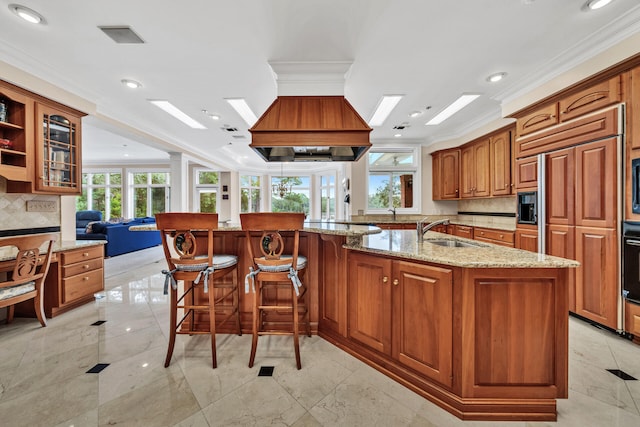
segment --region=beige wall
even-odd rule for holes
[[[7,230],[59,226],[61,225],[60,201],[60,196],[39,195],[25,194],[14,194],[6,192],[6,180],[0,176],[0,230]],[[57,207],[55,212],[27,212],[27,202],[32,200],[54,201]]]

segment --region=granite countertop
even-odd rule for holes
[[[460,267],[477,268],[557,268],[578,267],[579,263],[575,261],[518,249],[511,248],[430,231],[425,234],[424,242],[418,244],[415,230],[384,230],[377,234],[363,236],[361,246],[353,241],[344,246],[349,249],[441,264]],[[469,243],[475,246],[465,247],[452,247],[440,246],[429,242],[429,240],[452,240]]]
[[[374,234],[380,232],[380,228],[374,226],[335,222],[319,221],[309,221],[304,223],[304,231],[308,232],[347,236],[362,236],[370,234]],[[238,223],[231,223],[223,222],[219,224],[218,231],[243,231]],[[152,223],[148,224],[133,225],[128,228],[132,231],[150,231],[157,230],[156,225]]]
[[[107,243],[106,241],[102,240],[79,240],[77,241],[55,241],[53,248],[53,253],[58,252],[80,248],[90,246],[103,245]],[[9,261],[15,259],[17,251],[15,248],[6,247],[2,247],[0,250],[0,261]]]

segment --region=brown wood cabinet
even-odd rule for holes
[[[530,113],[518,118],[516,124],[517,137],[519,137],[550,127],[559,123],[558,112],[558,107],[557,103],[553,103],[538,108]]]
[[[461,198],[486,197],[491,195],[490,186],[490,150],[489,139],[484,139],[463,147],[461,150]]]
[[[530,228],[518,227],[515,232],[515,240],[514,244],[515,248],[520,249],[527,250],[533,252],[538,252],[538,236],[537,227],[533,226]]]
[[[622,102],[622,93],[621,76],[618,75],[610,79],[597,84],[569,95],[559,101],[560,122],[564,122],[611,105]]]
[[[503,196],[510,195],[513,189],[511,170],[512,161],[511,150],[511,131],[507,131],[491,137],[489,141],[490,147],[490,174],[491,196]]]
[[[7,193],[25,193],[75,195],[81,194],[81,118],[86,114],[0,80],[0,95],[6,102],[8,115],[6,122],[0,122],[0,137],[9,141],[12,147],[5,149],[0,143],[0,174],[7,179]]]
[[[459,194],[460,172],[460,150],[458,149],[440,151],[432,154],[432,162],[433,168],[432,175],[433,183],[432,181],[433,200],[446,200],[457,199],[461,196]]]
[[[618,277],[617,261],[619,256],[616,233],[615,229],[587,227],[576,226],[576,259],[581,264],[576,273],[576,313],[613,329],[617,329],[617,303],[618,293],[617,289]]]
[[[515,162],[515,185],[516,193],[522,191],[536,191],[538,188],[538,162],[537,157],[533,156],[528,158],[518,159]]]
[[[576,260],[575,245],[575,227],[566,225],[548,224],[546,230],[546,253],[550,255],[556,256],[568,259]],[[577,269],[570,269],[568,276],[569,304],[569,310],[576,313],[576,288],[575,281]]]
[[[576,178],[575,165],[575,148],[570,148],[549,153],[545,156],[546,168],[546,180],[549,191],[546,192],[546,205],[547,223],[569,226],[573,226],[575,222],[574,205],[575,207],[575,182]]]
[[[13,90],[0,80],[0,100],[4,103],[6,116],[4,121],[0,121],[0,175],[8,180],[19,181],[27,181],[31,179],[32,173],[32,167],[33,131],[33,101],[23,94]]]
[[[389,356],[410,368],[447,386],[451,386],[452,354],[452,271],[448,269],[388,259],[359,253],[349,253],[349,283],[348,287],[349,315],[349,338]]]
[[[44,301],[45,313],[47,317],[53,317],[93,300],[95,293],[104,290],[104,280],[103,259],[104,247],[101,245],[89,246],[55,253],[57,257],[57,263],[52,263],[44,285]]]
[[[499,245],[510,247],[514,247],[515,236],[514,232],[504,231],[506,230],[491,229],[478,227],[474,227],[473,232],[473,240],[483,241]]]
[[[633,335],[633,342],[640,345],[640,305],[635,304],[625,300],[625,331]]]
[[[456,224],[454,225],[450,225],[451,228],[452,226],[453,233],[454,235],[470,239],[473,239],[473,227],[464,225]]]

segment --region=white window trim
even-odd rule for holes
[[[242,189],[249,189],[250,198],[249,201],[249,206],[251,206],[251,190],[260,190],[260,207],[259,205],[260,212],[264,212],[265,189],[264,187],[265,175],[257,173],[240,173],[239,178],[240,186],[239,184],[240,193]],[[260,186],[254,186],[250,185],[248,186],[244,186],[241,184],[242,178],[246,176],[253,177],[258,177],[260,180]],[[240,205],[238,211],[242,214],[241,201],[241,194],[238,194]],[[250,213],[254,213],[250,209]]]
[[[389,209],[372,209],[368,207],[369,183],[369,178],[370,172],[411,172],[414,174],[413,187],[413,207],[409,208],[396,208],[396,214],[421,214],[421,181],[422,183],[421,173],[422,169],[421,164],[421,146],[399,146],[397,147],[380,147],[372,148],[365,155],[369,156],[369,153],[386,152],[402,152],[407,153],[411,152],[413,155],[413,161],[412,165],[404,165],[393,167],[375,167],[371,168],[367,158],[366,164],[366,176],[365,185],[366,189],[365,204],[365,214],[389,214]]]
[[[171,183],[171,172],[169,168],[130,168],[125,169],[126,177],[127,198],[130,203],[128,203],[126,218],[133,218],[135,214],[134,209],[134,188],[141,188],[142,184],[134,184],[133,175],[137,173],[144,173],[148,176],[146,187],[147,189],[154,188],[163,187],[167,189],[165,193],[165,212],[170,211]],[[168,175],[167,184],[150,184],[149,179],[150,175],[154,173],[167,173]],[[152,212],[151,200],[148,196],[147,199],[147,213]]]
[[[220,175],[221,171],[205,168],[193,168],[193,174],[192,181],[194,184],[194,190],[192,193],[192,204],[194,212],[200,212],[200,191],[211,192],[216,192],[216,212],[218,211],[221,203]],[[199,172],[213,172],[218,173],[218,184],[199,184]]]

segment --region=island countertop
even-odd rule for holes
[[[384,230],[377,234],[363,235],[361,245],[354,239],[349,241],[346,246],[348,249],[446,265],[471,268],[562,268],[579,267],[579,262],[548,255],[481,242],[431,231],[425,233],[424,242],[417,242],[416,230]],[[431,240],[450,240],[468,243],[474,245],[466,247],[453,247],[441,246],[428,242]]]

